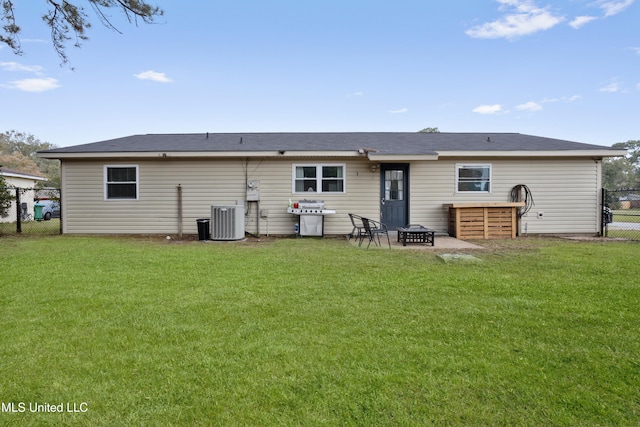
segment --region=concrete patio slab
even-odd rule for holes
[[[397,241],[397,231],[390,231],[389,236],[391,243],[391,249],[412,250],[428,250],[451,249],[485,249],[484,247],[465,241],[454,238],[447,235],[435,235],[434,245],[419,243],[408,243],[404,247],[402,243]],[[388,249],[388,245],[384,236],[381,236],[381,246],[376,246],[372,243],[368,248]],[[355,239],[350,239],[351,244],[358,246],[358,241]],[[365,239],[361,247],[365,249],[369,241]]]

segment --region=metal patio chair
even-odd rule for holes
[[[361,245],[365,236],[368,236],[368,234],[363,223],[362,217],[351,213],[347,214],[349,215],[353,228],[349,236],[358,240],[359,246]]]
[[[384,223],[379,222],[363,217],[362,220],[366,233],[369,238],[369,242],[367,246],[368,249],[372,241],[373,243],[379,246],[381,245],[380,236],[382,234],[386,235],[388,243],[389,249],[391,248],[390,240],[387,227]]]

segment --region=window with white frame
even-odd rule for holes
[[[105,200],[138,200],[138,165],[105,165],[104,170],[105,196]]]
[[[489,193],[491,190],[491,164],[456,164],[456,192],[482,192]]]
[[[345,165],[341,164],[320,164],[316,165],[293,165],[293,193],[309,192],[318,193],[343,193],[345,190]]]

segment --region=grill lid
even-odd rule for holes
[[[300,200],[298,203],[298,207],[301,209],[324,209],[324,201],[320,200]]]

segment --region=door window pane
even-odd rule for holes
[[[385,200],[404,200],[404,176],[402,170],[386,170],[385,173]]]

